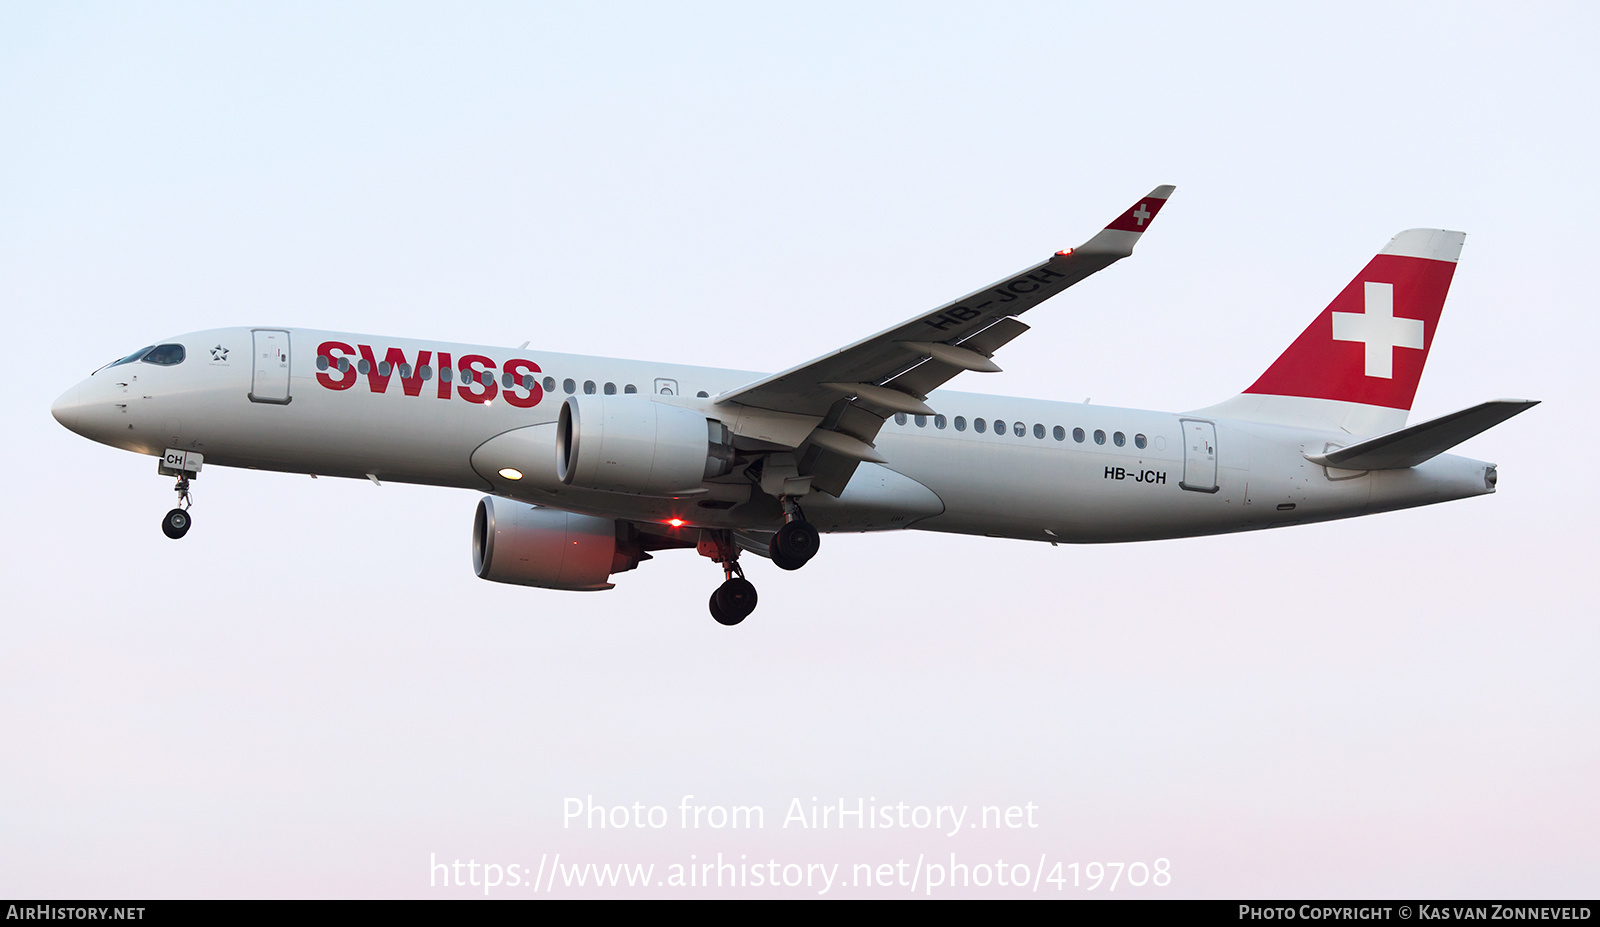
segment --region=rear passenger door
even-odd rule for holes
[[[1181,422],[1184,439],[1184,474],[1179,486],[1185,490],[1210,493],[1219,491],[1216,479],[1217,469],[1216,432],[1214,422],[1184,419]]]

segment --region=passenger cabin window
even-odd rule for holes
[[[1075,427],[1072,432],[1073,440],[1077,443],[1084,443],[1086,435],[1084,429],[1080,427]]]
[[[1055,425],[1052,431],[1052,435],[1056,441],[1060,442],[1065,440],[1066,434],[1065,429],[1059,425]]]
[[[935,415],[933,420],[936,428],[941,430],[945,428],[947,423],[946,417],[941,414]]]
[[[975,432],[981,434],[985,432],[987,427],[985,419],[977,418],[973,422],[973,427]]]
[[[554,393],[556,386],[556,380],[552,377],[547,376],[542,380],[542,385],[545,392]]]
[[[1140,449],[1145,449],[1148,443],[1147,438],[1144,434],[1136,434],[1134,440],[1136,447]]]
[[[1094,440],[1097,445],[1104,445],[1106,441],[1106,433],[1102,430],[1097,429],[1094,433]]]
[[[956,416],[953,421],[954,428],[958,432],[964,432],[967,427],[967,420],[961,416]]]
[[[636,386],[630,383],[625,385],[624,390],[624,394],[637,394],[638,391]]]
[[[596,385],[594,381],[590,380],[584,382],[584,393],[592,395],[596,393]]]
[[[907,415],[904,413],[897,413],[894,417],[895,423],[900,426],[904,426],[907,422]]]
[[[1119,447],[1125,446],[1126,440],[1125,434],[1119,431],[1114,433],[1113,438],[1113,443]]]
[[[603,389],[604,395],[615,395],[617,391],[616,385],[612,382],[605,382]]]
[[[565,378],[562,385],[564,392],[570,395],[576,393],[576,384],[574,380],[570,378]]]

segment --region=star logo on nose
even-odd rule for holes
[[[211,350],[211,354],[214,361],[226,361],[228,356],[229,350],[219,344]]]

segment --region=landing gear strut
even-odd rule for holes
[[[175,488],[179,496],[179,507],[170,510],[164,517],[162,523],[162,530],[166,537],[176,540],[185,536],[192,523],[192,518],[188,511],[192,504],[192,497],[189,490],[189,478],[179,475]]]
[[[769,544],[769,555],[776,566],[788,571],[798,570],[817,554],[820,541],[819,533],[804,517],[798,505],[792,498],[784,497],[782,501],[785,512],[785,523],[774,535]]]
[[[739,550],[730,532],[723,530],[704,531],[699,547],[701,553],[722,565],[726,579],[710,597],[709,606],[712,615],[717,622],[725,626],[738,625],[755,610],[758,597],[754,585],[747,580],[738,562]]]

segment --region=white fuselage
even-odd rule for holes
[[[285,381],[266,384],[252,361],[254,329],[233,327],[170,338],[187,349],[186,360],[170,367],[137,362],[102,368],[60,398],[53,412],[68,428],[102,443],[158,457],[169,447],[202,453],[206,464],[461,487],[593,515],[655,523],[678,519],[696,527],[771,528],[772,509],[748,506],[753,487],[740,470],[679,496],[642,496],[573,488],[556,480],[554,452],[546,459],[538,441],[510,450],[524,480],[503,479],[491,440],[519,429],[553,424],[567,392],[635,392],[718,419],[729,412],[715,397],[759,378],[752,372],[287,328]],[[940,417],[890,417],[874,442],[886,464],[862,464],[840,498],[814,493],[804,499],[807,517],[822,530],[920,529],[1059,542],[1112,542],[1213,534],[1355,516],[1493,492],[1494,472],[1490,464],[1444,454],[1410,469],[1347,473],[1314,465],[1303,456],[1354,442],[1349,434],[1197,416],[937,390],[927,401]],[[320,346],[330,342],[371,349],[371,363],[352,351],[349,370],[319,369]],[[486,371],[494,384],[462,383],[462,359],[478,381]],[[450,355],[451,380],[444,383],[438,371],[442,354]],[[393,349],[409,369],[379,366]],[[433,361],[424,380],[422,352]]]

